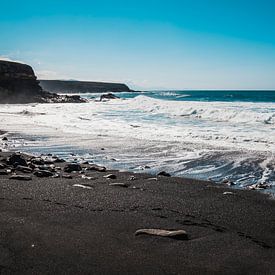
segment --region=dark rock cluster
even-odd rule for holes
[[[38,157],[32,156],[27,155],[22,153],[12,153],[7,156],[0,159],[0,175],[4,175],[9,176],[10,179],[19,180],[31,180],[33,175],[40,178],[50,177],[55,178],[72,178],[81,176],[83,179],[83,174],[91,172],[105,172],[107,168],[91,164],[66,163],[63,159],[57,157],[50,154],[48,155],[42,155]]]

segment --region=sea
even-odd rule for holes
[[[211,91],[185,90],[183,91],[161,91],[117,93],[118,99],[99,101],[100,94],[79,94],[89,100],[89,103],[71,104],[44,104],[0,105],[0,129],[9,131],[13,138],[3,142],[1,146],[8,150],[19,150],[31,153],[55,154],[68,160],[79,162],[86,160],[112,168],[124,171],[141,172],[155,174],[163,170],[174,176],[214,181],[218,184],[226,181],[230,182],[234,188],[249,188],[256,185],[265,185],[264,192],[275,194],[275,91]]]

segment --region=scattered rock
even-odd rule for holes
[[[53,160],[54,163],[62,163],[67,162],[65,160],[57,157],[54,157]]]
[[[263,183],[257,183],[247,187],[249,190],[259,190],[271,188],[269,187],[272,186],[265,182]]]
[[[136,177],[135,176],[131,176],[127,179],[130,181],[136,180]]]
[[[158,177],[159,176],[171,177],[172,176],[168,173],[164,171],[160,171],[162,172],[158,173]]]
[[[76,171],[81,171],[82,169],[81,165],[79,164],[69,163],[71,164],[67,164],[64,168],[64,171],[68,173],[70,173]]]
[[[63,174],[62,177],[63,178],[68,179],[72,179],[72,176],[67,174]]]
[[[82,175],[81,178],[83,179],[90,180],[94,180],[97,178],[86,176],[87,175]]]
[[[122,187],[126,188],[130,186],[129,185],[125,183],[110,183],[109,186],[113,186]]]
[[[93,171],[104,172],[106,171],[106,167],[93,165],[93,166],[88,167],[87,170]]]
[[[0,175],[8,175],[8,172],[4,170],[0,170]]]
[[[26,166],[24,166],[18,165],[15,170],[20,171],[24,173],[31,173],[32,171],[32,169]]]
[[[224,192],[223,195],[233,195],[235,193],[231,192]]]
[[[9,157],[7,159],[7,164],[9,165],[13,165],[15,167],[19,165],[22,166],[28,166],[27,163],[26,159],[20,154],[19,153],[15,153],[13,154]]]
[[[183,240],[187,240],[188,238],[187,232],[184,230],[172,230],[154,229],[140,229],[135,232],[135,235],[141,235],[143,234],[155,236],[165,237],[177,239]]]
[[[112,174],[107,174],[109,175],[105,175],[104,178],[111,179],[115,179],[118,177],[116,175]]]
[[[235,183],[227,179],[226,179],[222,181],[222,183],[227,185],[230,186],[237,185]]]
[[[9,179],[16,180],[29,181],[33,179],[29,176],[21,175],[14,174],[16,175],[12,175]]]
[[[7,137],[3,137],[2,139],[3,141],[7,141],[9,139]]]
[[[36,176],[41,178],[44,177],[51,177],[55,175],[51,172],[46,170],[37,170],[39,171],[35,171],[34,174]]]
[[[147,180],[152,181],[157,181],[159,179],[157,178],[147,178]]]
[[[86,189],[91,189],[94,187],[88,184],[74,184],[73,187],[78,187]]]
[[[6,167],[6,165],[1,163],[0,164],[0,169],[5,169]]]
[[[100,101],[101,101],[105,99],[118,99],[119,97],[111,93],[106,93],[108,94],[104,94],[100,96]]]
[[[44,165],[45,162],[44,161],[42,158],[36,157],[38,158],[33,158],[31,159],[31,163],[37,165]]]

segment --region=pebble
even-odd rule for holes
[[[71,179],[72,179],[72,176],[70,175],[65,175],[67,174],[64,175],[63,173],[62,178]]]
[[[186,231],[184,230],[173,230],[155,229],[140,229],[135,232],[135,235],[141,235],[143,234],[155,236],[165,237],[177,239],[186,240],[188,239],[188,235]]]
[[[233,195],[235,193],[231,192],[224,192],[223,195]]]
[[[100,166],[91,166],[86,169],[92,171],[105,172],[106,171],[106,167]]]
[[[29,176],[20,175],[14,174],[16,175],[12,175],[9,179],[18,180],[29,181],[33,179]]]
[[[35,171],[34,174],[35,176],[43,178],[41,177],[51,177],[55,175],[51,172],[46,170],[37,170],[39,171]]]
[[[168,173],[164,171],[160,171],[162,172],[158,173],[158,177],[159,176],[171,177],[172,176]]]
[[[124,187],[126,188],[130,186],[129,185],[125,183],[110,183],[109,186],[113,186]]]
[[[86,189],[92,189],[92,186],[87,184],[74,184],[73,187],[78,187]]]
[[[68,173],[75,171],[81,171],[82,169],[82,167],[78,164],[72,163],[67,164],[64,168],[64,171]]]
[[[118,177],[116,175],[112,174],[107,174],[109,175],[105,175],[104,178],[111,179],[115,179]]]
[[[2,170],[1,172],[0,170],[0,175],[8,175],[8,172],[4,170]]]
[[[157,181],[159,179],[157,178],[147,178],[147,180],[152,181]]]
[[[17,172],[18,171],[20,171],[24,173],[31,173],[32,171],[32,169],[28,167],[19,165],[16,167]]]

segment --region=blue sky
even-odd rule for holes
[[[32,1],[33,0],[19,1],[1,1],[0,24],[0,58],[21,61],[33,66],[39,78],[50,79],[71,79],[105,81],[125,82],[134,88],[150,89],[275,89],[275,1],[271,0],[166,0],[141,0],[137,1],[125,0],[89,0],[67,1],[62,0]]]

